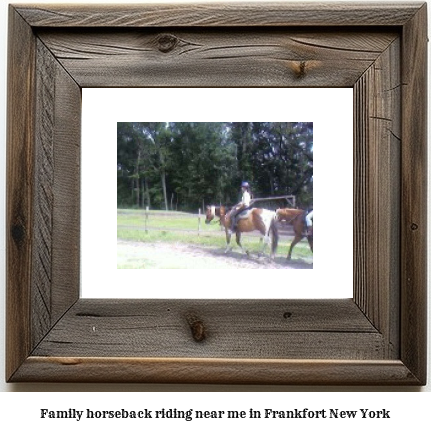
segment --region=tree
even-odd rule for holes
[[[118,123],[117,128],[117,205],[124,206],[131,206],[135,200],[135,187],[137,182],[136,169],[136,165],[139,152],[139,145],[132,123]],[[137,198],[139,201],[139,194]]]
[[[294,194],[304,207],[312,204],[313,182],[313,123],[276,123],[272,122],[222,123],[207,122],[160,123],[118,123],[117,135],[118,181],[117,192],[119,205],[145,205],[167,209],[174,206],[178,209],[195,211],[205,203],[221,203],[229,205],[236,203],[239,199],[241,181],[246,180],[251,183],[255,197],[264,197]]]
[[[145,152],[148,163],[148,168],[159,174],[163,196],[164,206],[167,211],[169,208],[168,203],[166,182],[167,160],[169,159],[169,155],[170,132],[168,127],[168,123],[152,122],[154,123],[135,123],[142,135],[143,146],[146,150]]]

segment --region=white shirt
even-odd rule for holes
[[[251,198],[250,194],[246,191],[244,191],[242,197],[241,203],[245,205],[245,206],[249,206],[250,204]]]
[[[306,223],[307,227],[309,227],[313,225],[313,211],[310,211],[306,217]]]

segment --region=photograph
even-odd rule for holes
[[[81,296],[85,298],[263,298],[353,298],[353,242],[353,90],[347,88],[86,88],[82,90],[81,206]],[[289,283],[280,283],[280,269],[301,269],[288,272]],[[322,289],[320,280],[329,277],[329,267],[338,268],[330,273],[331,281]],[[333,101],[332,109],[325,110],[328,99]],[[178,279],[188,280],[178,288]],[[317,229],[313,224],[317,210]],[[95,173],[100,180],[95,187]],[[226,285],[218,280],[231,280]]]
[[[313,269],[313,122],[117,122],[117,269]]]

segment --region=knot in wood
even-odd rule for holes
[[[195,316],[188,316],[187,319],[192,335],[193,339],[197,342],[201,342],[205,340],[206,336],[206,329],[202,320],[198,318]]]
[[[178,43],[178,39],[176,36],[169,34],[162,34],[164,35],[160,35],[157,39],[158,48],[160,52],[166,53],[173,50],[177,45]]]
[[[411,226],[411,230],[415,231],[416,230],[417,230],[419,226],[415,223],[412,223]]]
[[[307,65],[306,61],[302,61],[298,63],[297,63],[295,68],[294,69],[297,78],[301,78],[305,77],[307,70],[306,72]]]
[[[16,223],[12,225],[11,230],[11,235],[14,241],[18,246],[22,244],[24,241],[26,235],[25,232],[25,227],[20,223]]]

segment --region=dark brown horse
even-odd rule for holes
[[[243,252],[250,254],[242,247],[241,240],[241,233],[246,232],[258,231],[262,234],[263,246],[261,252],[262,255],[267,244],[271,241],[271,252],[270,256],[273,260],[278,244],[278,229],[276,223],[276,215],[274,211],[257,208],[252,208],[237,216],[236,235],[236,241]],[[206,213],[206,219],[205,221],[208,225],[215,217],[219,217],[220,223],[224,226],[226,234],[226,240],[227,246],[225,252],[226,253],[232,249],[230,244],[231,238],[230,228],[231,224],[230,215],[230,211],[226,211],[226,207],[222,206],[207,206]]]
[[[306,211],[299,209],[283,208],[285,209],[279,209],[276,211],[276,215],[279,222],[286,222],[292,226],[294,231],[294,238],[290,246],[289,253],[288,251],[287,259],[290,260],[292,255],[292,251],[294,247],[302,238],[306,237],[308,241],[311,250],[313,253],[313,231],[311,227],[308,233],[305,219],[306,215]]]

